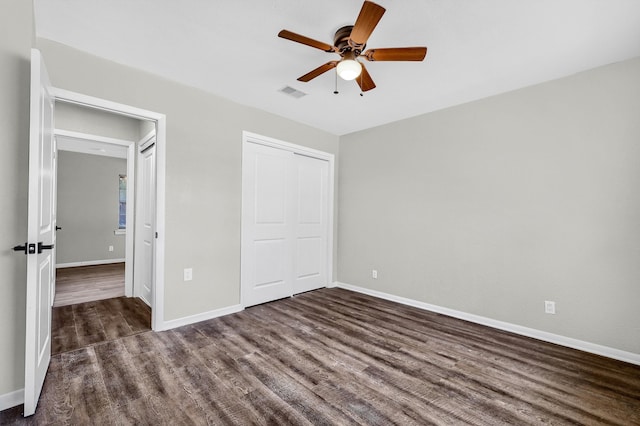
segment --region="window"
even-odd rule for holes
[[[127,182],[127,175],[119,175],[119,210],[118,225],[118,229],[126,229],[126,204]]]

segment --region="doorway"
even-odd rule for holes
[[[134,179],[134,166],[127,157],[128,145],[133,144],[135,140],[124,140],[66,130],[81,127],[70,122],[69,117],[61,113],[66,110],[59,105],[56,109],[56,125],[64,128],[55,130],[57,149],[57,175],[56,252],[56,278],[53,307],[126,295],[125,287],[132,274],[127,272],[133,269],[133,258],[125,255],[133,243],[127,240],[126,219],[134,216],[126,214],[127,206],[134,202],[134,194],[127,189],[128,178]],[[78,121],[88,128],[86,121],[94,120],[92,131],[98,132],[95,116],[85,117],[77,112],[81,110],[76,107],[73,121]],[[121,123],[114,122],[113,127]]]
[[[134,253],[136,220],[136,183],[138,175],[148,174],[143,167],[136,167],[138,148],[155,136],[155,129],[150,131],[145,122],[105,112],[62,103],[57,105],[55,119],[56,128],[54,132],[57,145],[57,201],[56,276],[51,327],[52,355],[150,330],[151,326],[150,292],[141,297],[142,284],[133,279],[136,269],[151,270],[153,265],[151,256],[136,258]],[[154,215],[155,205],[146,205],[143,214]],[[139,189],[141,195],[151,190],[143,185]],[[143,287],[150,289],[151,283],[146,281]],[[92,133],[82,133],[75,130],[83,130]],[[110,136],[119,136],[127,139],[118,139]],[[149,131],[141,139],[140,134]]]
[[[54,132],[57,146],[57,194],[56,235],[58,243],[56,247],[56,269],[84,267],[90,272],[93,266],[120,263],[123,268],[122,283],[119,295],[131,295],[132,278],[133,264],[133,235],[127,234],[127,217],[133,225],[135,198],[135,188],[128,188],[135,182],[135,160],[131,146],[135,145],[141,125],[138,120],[117,121],[112,118],[113,114],[99,114],[84,115],[84,108],[76,107],[70,110],[59,104],[56,109],[56,125],[65,129],[56,128]],[[105,123],[110,129],[125,128],[120,131],[129,139],[118,139],[97,134]],[[92,293],[87,290],[78,301],[90,301]],[[88,129],[91,134],[69,129]],[[57,295],[53,305],[58,305],[59,301]],[[107,297],[96,295],[95,299]]]
[[[166,128],[164,115],[61,89],[52,88],[56,103],[70,104],[90,111],[105,112],[140,121],[140,137],[134,141],[94,135],[82,134],[75,132],[63,132],[66,137],[84,138],[84,144],[89,139],[94,145],[89,144],[92,150],[98,149],[117,148],[126,151],[127,165],[127,193],[126,214],[128,219],[127,228],[133,232],[126,232],[125,279],[125,295],[130,297],[135,296],[139,297],[144,294],[143,287],[147,288],[145,301],[151,308],[151,328],[156,331],[163,329],[163,320],[164,272],[162,267],[164,259],[164,145]],[[145,204],[150,207],[145,210],[145,215],[152,217],[153,239],[146,242],[153,249],[144,256],[137,250],[144,245],[134,243],[139,236],[137,229],[140,225],[138,221],[141,215],[136,215],[134,207]],[[149,145],[149,141],[153,141],[154,151],[154,166],[152,172],[153,180],[146,179],[151,186],[141,191],[138,183],[141,173],[148,174],[145,168],[137,166],[140,159],[142,148]],[[146,275],[151,277],[143,286],[138,278],[138,271],[148,271]],[[57,131],[58,137],[62,131]],[[149,199],[149,193],[154,196]]]

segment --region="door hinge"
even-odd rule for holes
[[[157,240],[158,236],[158,232],[155,232],[155,237]]]

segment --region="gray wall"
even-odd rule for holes
[[[338,154],[338,137],[266,112],[242,106],[207,93],[111,62],[47,40],[39,39],[36,44],[42,52],[53,83],[57,87],[166,114],[167,118],[166,175],[166,205],[165,320],[171,320],[238,304],[240,299],[241,139],[244,130]],[[193,281],[183,282],[183,268],[193,267]]]
[[[125,255],[125,235],[114,235],[114,230],[118,229],[118,186],[120,174],[127,175],[127,161],[123,159],[63,151],[58,152],[58,185],[57,222],[63,229],[57,233],[57,264],[116,259],[123,259]],[[107,251],[110,245],[114,247],[114,252]]]
[[[33,40],[33,9],[31,1],[17,0],[4,0],[0,17],[0,100],[0,138],[2,149],[0,161],[0,218],[2,225],[0,236],[0,343],[0,395],[23,388],[24,374],[25,292],[26,268],[26,256],[11,251],[10,247],[26,241],[27,185],[29,118],[29,97],[30,51]]]
[[[55,108],[55,128],[102,136],[137,142],[140,138],[141,126],[140,120],[102,111],[63,102],[57,102]]]
[[[342,137],[340,141],[339,228],[338,281],[640,354],[640,59],[634,59],[547,83]],[[543,311],[544,300],[557,301],[557,315],[546,315]],[[380,274],[376,281],[370,277],[374,267]]]

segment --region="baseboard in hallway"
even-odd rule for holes
[[[0,395],[0,411],[4,410],[23,404],[24,400],[24,389],[20,389],[15,391]]]

